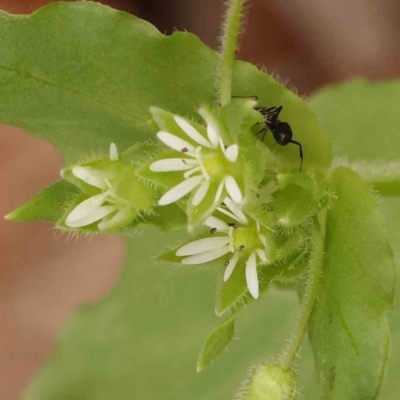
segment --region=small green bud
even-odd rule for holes
[[[241,400],[294,400],[296,395],[296,374],[290,369],[284,369],[278,364],[263,364],[253,370],[249,379],[241,395]]]
[[[132,222],[139,216],[144,214],[155,205],[155,194],[153,190],[142,182],[136,175],[136,167],[132,165],[119,160],[117,148],[111,143],[109,158],[95,160],[78,164],[63,170],[61,174],[64,178],[78,187],[82,192],[82,196],[78,197],[66,216],[58,224],[59,228],[80,229],[107,232],[117,232]]]

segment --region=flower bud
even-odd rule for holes
[[[296,395],[296,374],[290,369],[284,369],[278,364],[262,364],[253,370],[250,377],[245,386],[240,398],[243,400],[294,400]]]

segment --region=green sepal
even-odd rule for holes
[[[213,331],[206,340],[203,345],[198,357],[197,364],[197,371],[200,372],[201,371],[210,364],[214,362],[215,358],[219,356],[226,348],[233,338],[234,333],[235,329],[235,318],[230,317]]]
[[[57,222],[64,214],[69,204],[76,199],[80,192],[75,186],[64,180],[58,182],[47,187],[41,191],[26,203],[5,216],[6,220],[19,221],[28,221],[43,220],[53,222]]]
[[[273,195],[273,201],[269,204],[273,211],[272,215],[275,217],[275,222],[278,226],[285,227],[292,227],[303,223],[318,211],[320,204],[319,200],[321,195],[313,178],[305,174],[296,173],[298,174],[278,174],[277,176],[279,189]]]
[[[271,265],[262,265],[258,266],[258,274],[260,295],[268,290],[272,281],[275,277],[286,278],[297,275],[304,267],[308,250],[308,246],[303,231],[298,231],[292,236],[284,241],[278,243],[279,252],[276,255],[277,260]],[[217,285],[217,293],[215,307],[215,313],[219,316],[228,311],[237,312],[253,299],[249,293],[245,277],[245,261],[243,258],[236,266],[232,274],[228,280],[224,283],[223,276],[225,266],[221,271]]]

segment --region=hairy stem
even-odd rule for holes
[[[229,103],[231,98],[232,73],[240,28],[243,9],[245,0],[229,0],[228,8],[223,28],[222,44],[220,58],[220,62],[217,85],[219,93],[221,106],[223,106]]]
[[[316,222],[316,228],[313,234],[313,253],[311,261],[307,286],[303,296],[302,307],[302,313],[300,318],[294,335],[292,338],[288,348],[283,356],[281,360],[281,364],[284,369],[289,369],[297,354],[301,345],[305,333],[306,333],[318,290],[323,263],[324,255],[325,229],[324,223],[325,217],[325,213],[321,218],[323,221],[322,226]]]

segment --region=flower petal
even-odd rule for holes
[[[211,148],[213,147],[209,141],[202,135],[187,121],[181,117],[180,116],[176,116],[174,117],[175,121],[179,126],[191,139],[195,141],[201,145],[206,147]]]
[[[101,219],[106,216],[115,211],[119,207],[112,205],[102,206],[102,205],[106,199],[106,194],[101,194],[92,197],[84,201],[74,208],[68,215],[65,221],[65,224],[70,227],[81,227],[89,225]]]
[[[265,250],[259,249],[257,249],[256,252],[262,262],[265,263],[268,261],[267,259]]]
[[[239,152],[239,148],[237,144],[232,144],[234,145],[230,145],[225,151],[225,156],[227,160],[233,163],[237,161],[238,156]]]
[[[73,223],[80,220],[99,208],[106,200],[108,193],[102,193],[91,197],[83,201],[76,206],[68,215],[66,219],[66,224],[70,227],[69,223]]]
[[[229,209],[234,215],[236,220],[237,220],[243,224],[247,224],[248,223],[248,219],[247,218],[241,209],[231,198],[227,197],[225,197],[223,202]]]
[[[165,193],[160,199],[158,203],[160,205],[167,205],[176,202],[190,192],[204,180],[204,176],[196,176],[185,180],[174,187]]]
[[[242,202],[243,198],[242,193],[236,181],[232,176],[229,175],[225,177],[225,186],[229,195],[233,201],[239,204]]]
[[[259,296],[259,285],[257,272],[256,255],[254,251],[249,257],[246,263],[246,280],[249,291],[253,298],[257,299]]]
[[[214,121],[209,120],[207,123],[207,131],[208,137],[214,148],[216,148],[218,145],[219,141],[219,137],[218,128]]]
[[[205,220],[204,225],[210,228],[215,228],[218,230],[228,230],[229,228],[228,224],[216,217],[212,216],[210,216]]]
[[[208,190],[210,186],[210,184],[208,180],[205,180],[200,186],[196,192],[192,200],[192,204],[195,206],[199,205],[202,201],[206,195]]]
[[[118,152],[117,147],[115,143],[111,143],[110,145],[109,156],[110,160],[114,161],[118,161]]]
[[[180,152],[186,153],[187,152],[195,152],[195,148],[190,144],[184,140],[168,132],[162,131],[161,131],[157,133],[157,137],[165,144],[171,148]]]
[[[76,166],[71,169],[73,175],[80,179],[84,182],[92,186],[96,187],[100,189],[107,189],[108,187],[104,175],[101,171],[92,168],[90,167]]]
[[[196,160],[177,158],[168,158],[153,162],[149,167],[151,171],[156,172],[163,172],[180,171],[187,170],[193,168],[193,165],[197,164]]]
[[[232,274],[237,263],[239,259],[240,255],[237,251],[229,261],[229,263],[227,266],[225,270],[223,279],[225,283],[228,279],[229,279]]]
[[[176,252],[176,256],[184,256],[193,255],[218,249],[226,245],[230,241],[229,237],[225,236],[217,236],[219,237],[214,237],[201,239],[190,242],[180,248]]]
[[[181,263],[189,265],[200,264],[206,263],[217,259],[221,257],[230,252],[230,249],[228,245],[221,248],[198,254],[187,257],[182,260]]]

